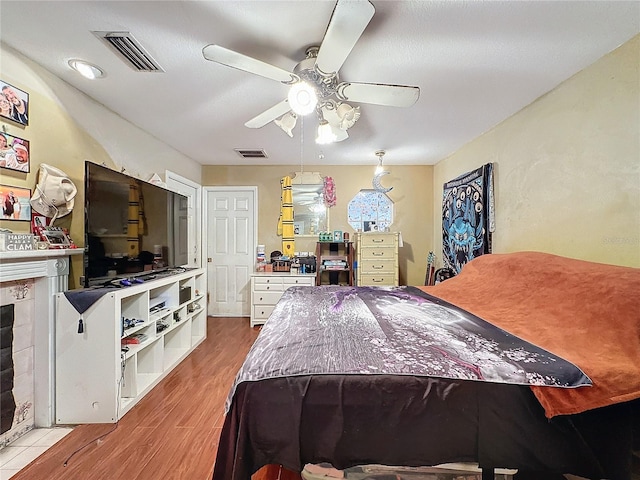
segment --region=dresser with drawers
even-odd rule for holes
[[[251,316],[250,323],[251,327],[265,323],[285,290],[292,286],[314,286],[316,283],[315,274],[300,274],[285,272],[256,272],[251,275]]]
[[[356,249],[357,269],[356,284],[359,286],[395,286],[399,285],[399,264],[398,257],[399,235],[397,232],[365,232],[356,234]]]

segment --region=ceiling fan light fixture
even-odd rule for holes
[[[319,125],[317,131],[316,144],[328,144],[332,143],[336,141],[337,137],[333,131],[331,125],[324,119],[319,122]]]
[[[274,123],[284,131],[288,136],[293,137],[292,129],[296,126],[297,118],[296,114],[293,112],[289,112],[285,114],[280,118],[275,120],[274,119]]]
[[[288,94],[288,102],[294,112],[299,115],[307,115],[315,111],[317,103],[317,95],[315,90],[311,85],[306,82],[298,82],[291,87]]]
[[[340,119],[340,123],[339,126],[344,130],[346,130],[354,125],[360,117],[360,106],[353,107],[346,103],[340,103],[337,108],[337,113]]]
[[[92,79],[101,78],[105,75],[103,70],[96,66],[85,61],[76,59],[68,60],[68,65],[77,72],[84,77],[88,79]]]

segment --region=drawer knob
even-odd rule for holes
[[[384,252],[379,252],[381,253],[376,252],[372,252],[372,256],[384,256]]]
[[[372,268],[375,269],[382,269],[385,267],[382,265],[378,266],[374,265],[372,265]]]

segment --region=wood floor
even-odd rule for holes
[[[201,345],[130,411],[123,417],[114,429],[114,424],[81,425],[12,478],[14,480],[211,480],[223,417],[223,406],[231,384],[242,362],[258,333],[258,329],[250,328],[248,318],[210,318],[208,320],[208,337]],[[272,466],[264,468],[253,476],[252,480],[300,480],[300,475]],[[74,453],[88,443],[86,448]]]

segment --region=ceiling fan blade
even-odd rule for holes
[[[217,45],[208,45],[203,48],[203,55],[205,59],[260,76],[287,84],[293,83],[299,80],[297,76],[283,69],[248,56],[236,52]]]
[[[348,1],[338,0],[333,12],[316,58],[316,67],[321,73],[329,75],[337,72],[341,67],[375,13],[375,8],[368,0]]]
[[[419,97],[420,91],[419,87],[399,85],[362,83],[342,82],[337,86],[336,93],[339,98],[353,102],[366,103],[389,106],[404,107],[409,107],[416,103]]]
[[[291,110],[287,100],[283,100],[283,101],[279,103],[253,118],[245,123],[245,126],[249,128],[260,128],[272,121],[283,115]]]

